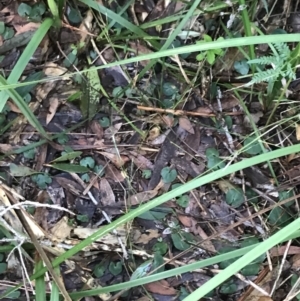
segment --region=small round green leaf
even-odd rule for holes
[[[151,177],[152,173],[152,171],[147,169],[145,170],[143,170],[142,173],[142,177],[145,179],[149,179]]]
[[[279,201],[282,201],[287,199],[293,197],[294,193],[293,194],[293,190],[290,190],[286,191],[280,191],[279,194]],[[289,207],[293,205],[296,202],[293,200],[289,202],[284,204],[285,207]]]
[[[105,271],[105,266],[101,263],[100,263],[96,265],[93,270],[93,274],[98,278],[102,277],[104,275]]]
[[[236,208],[243,204],[245,200],[243,190],[239,188],[235,188],[237,189],[230,189],[226,194],[226,200],[227,204],[231,205],[234,208]]]
[[[213,65],[215,62],[215,53],[212,51],[208,51],[206,56],[207,62],[211,65]]]
[[[104,175],[105,173],[105,169],[103,165],[96,165],[94,168],[94,172],[100,177]]]
[[[172,233],[171,236],[173,244],[175,248],[181,251],[187,250],[190,246],[191,245],[184,241],[183,238],[177,233]]]
[[[178,88],[175,85],[175,84],[168,82],[164,82],[166,83],[163,83],[162,91],[165,96],[172,96],[178,92]]]
[[[242,59],[244,60],[236,61],[235,60],[234,67],[235,71],[242,75],[247,75],[249,71],[250,67],[246,59]]]
[[[78,24],[80,23],[82,19],[78,10],[73,8],[74,7],[69,6],[69,10],[67,12],[67,17],[70,22],[74,24]]]
[[[63,61],[63,66],[67,68],[69,68],[73,65],[77,65],[78,61],[77,54],[77,50],[75,49],[73,49],[72,52],[71,51]]]
[[[27,5],[26,3],[22,2],[18,7],[18,14],[22,17],[29,17],[31,13],[32,9],[31,6]]]
[[[236,293],[238,289],[237,284],[232,280],[230,280],[226,282],[221,286],[220,291],[223,294],[231,294]]]
[[[103,128],[111,126],[110,125],[110,119],[107,117],[102,117],[101,119],[100,117],[99,123]]]
[[[286,210],[280,207],[275,207],[277,208],[272,209],[268,217],[268,222],[273,226],[279,226],[283,227],[285,225],[291,220],[291,216],[286,212]]]
[[[14,30],[11,28],[7,27],[6,26],[5,31],[3,35],[3,39],[5,40],[8,40],[12,38],[14,35]]]
[[[174,181],[176,179],[177,175],[177,171],[174,169],[169,168],[171,167],[164,167],[161,171],[161,175],[164,183],[170,183]]]
[[[250,264],[245,267],[240,271],[242,275],[246,276],[250,276],[257,275],[259,273],[260,269],[260,264],[256,263],[254,264]]]
[[[180,206],[184,208],[186,208],[189,204],[189,199],[188,195],[184,194],[185,195],[182,195],[177,198],[176,199],[176,203]]]
[[[255,204],[256,203],[259,201],[259,197],[257,193],[253,190],[250,188],[246,188],[246,189],[245,193],[248,201]]]
[[[26,150],[23,154],[26,159],[34,159],[36,150],[34,147],[33,149],[31,149],[27,151]]]
[[[207,148],[206,150],[207,164],[207,168],[215,170],[220,169],[225,167],[225,163],[219,158],[219,152],[214,148]]]
[[[88,183],[90,181],[90,177],[88,173],[83,174],[81,175],[81,179],[86,183]]]
[[[115,87],[112,92],[112,96],[116,98],[119,97],[117,98],[122,98],[124,95],[123,88],[121,87]]]
[[[109,266],[109,270],[111,273],[112,274],[115,276],[121,273],[122,271],[122,262],[120,261],[116,261],[118,262],[110,262]]]
[[[45,174],[40,174],[34,175],[31,177],[33,182],[35,182],[41,190],[42,189],[46,189],[48,184],[50,184],[52,183],[52,179],[48,174],[44,173]]]
[[[263,152],[261,147],[256,137],[252,136],[251,136],[247,138],[246,138],[244,142],[245,152],[251,155],[255,155],[260,154]]]
[[[168,247],[167,243],[166,243],[163,241],[159,242],[155,243],[155,244],[152,249],[154,253],[158,252],[162,255],[165,255],[168,249]]]
[[[83,166],[93,169],[95,166],[95,160],[91,157],[86,157],[80,160],[80,165]]]

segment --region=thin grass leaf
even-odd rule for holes
[[[44,138],[48,138],[48,136],[46,132],[40,123],[34,115],[30,109],[27,104],[15,90],[11,89],[10,89],[5,92],[5,93],[11,97],[24,116],[25,116],[28,121]],[[7,85],[7,81],[0,75],[0,82],[3,86]]]
[[[48,18],[44,20],[44,21],[39,27],[28,44],[27,46],[22,53],[18,61],[14,67],[7,80],[7,83],[12,84],[16,84],[31,58],[42,40],[52,25],[53,24],[53,20]],[[0,98],[1,99],[0,104],[0,112],[2,112],[7,100],[8,100],[9,96],[9,95],[6,91],[0,91]],[[0,86],[0,90],[3,88],[1,87]],[[14,86],[17,87],[18,85]]]
[[[46,301],[46,287],[44,275],[39,276],[41,277],[36,278],[35,282],[35,286],[36,300],[42,301]],[[35,270],[38,271],[42,269],[43,268],[43,264],[42,260],[37,260],[39,261],[35,263]]]
[[[243,268],[249,264],[257,258],[279,243],[284,239],[299,229],[300,225],[300,217],[263,242],[257,245],[256,247],[239,259],[237,260],[224,270],[220,273],[204,284],[182,301],[196,301],[202,298],[216,287],[224,282]]]
[[[149,38],[149,42],[157,49],[161,48],[160,47],[160,44],[152,39],[154,38],[150,36],[139,27],[138,27],[114,12],[107,8],[99,4],[95,1],[89,0],[81,0],[79,1],[101,13],[106,16],[118,23],[132,32],[136,34],[146,38],[147,37]]]
[[[55,282],[56,281],[52,281],[51,291],[50,300],[51,301],[58,301],[60,300],[59,295],[59,290]],[[55,273],[57,273],[57,275],[60,275],[60,270],[59,266],[54,268]]]
[[[286,42],[300,42],[300,34],[275,34],[277,35],[259,36],[236,38],[219,41],[208,42],[204,44],[198,44],[179,47],[151,53],[113,62],[108,64],[96,67],[93,67],[93,69],[98,70],[116,66],[125,65],[130,63],[142,61],[183,54],[203,51],[222,48],[222,49],[227,48],[243,46],[259,44],[265,44],[274,43],[279,41]],[[31,82],[16,84],[10,84],[5,87],[1,87],[2,90],[5,90],[18,87],[36,83],[41,83],[46,82],[50,80],[59,80],[62,78],[59,76],[54,76],[42,80]],[[84,70],[79,72],[69,73],[65,75],[64,74],[65,78],[74,76],[75,75],[82,74],[87,71]]]

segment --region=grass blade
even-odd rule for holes
[[[31,58],[42,40],[52,25],[53,23],[52,19],[47,18],[44,21],[41,25],[37,30],[25,49],[14,67],[7,80],[8,84],[16,84]],[[8,93],[6,91],[0,91],[0,100],[1,98],[0,105],[0,111],[1,113],[9,97]],[[0,90],[3,88],[1,87],[0,86]]]

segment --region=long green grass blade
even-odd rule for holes
[[[45,138],[49,137],[48,136],[44,129],[35,116],[30,109],[27,104],[15,90],[11,89],[10,89],[5,92],[5,93],[12,98],[15,103],[32,126],[37,130],[38,130],[41,135]],[[0,75],[0,84],[3,86],[7,85],[7,81]]]
[[[254,249],[247,253],[242,257],[234,262],[220,273],[204,284],[190,295],[183,300],[185,301],[196,301],[202,298],[211,291],[239,271],[261,255],[266,252],[274,246],[294,232],[298,230],[300,226],[300,217],[263,242],[257,245]]]
[[[53,20],[48,18],[44,20],[44,21],[37,30],[30,41],[20,57],[18,61],[14,67],[7,80],[8,84],[16,84],[31,58],[42,40],[52,25],[53,24]],[[9,97],[8,93],[5,91],[0,91],[0,111],[1,113]],[[0,90],[4,90],[4,89],[0,86]]]
[[[260,36],[246,37],[229,39],[221,41],[216,41],[198,44],[179,47],[151,53],[130,58],[119,61],[117,61],[96,67],[91,67],[97,70],[104,69],[115,66],[123,65],[135,62],[160,58],[164,57],[177,55],[186,53],[190,53],[204,51],[212,49],[219,49],[251,45],[268,43],[289,42],[300,42],[300,34],[275,34],[277,35]],[[49,77],[38,81],[16,84],[10,84],[6,87],[0,87],[0,89],[4,90],[37,83],[45,82],[51,80],[58,80],[62,79],[58,76],[53,77]],[[81,71],[68,74],[64,76],[72,77],[72,76],[86,72],[85,69]]]

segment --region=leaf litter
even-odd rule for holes
[[[1,201],[6,208],[12,206],[13,196],[18,196],[19,207],[25,208],[30,226],[48,253],[57,256],[130,210],[209,171],[225,168],[230,162],[229,156],[240,150],[237,158],[241,160],[299,140],[299,126],[288,122],[266,131],[260,129],[268,125],[268,116],[273,116],[272,122],[289,117],[288,110],[297,110],[295,82],[288,100],[282,103],[282,112],[271,113],[268,100],[263,100],[266,83],[258,83],[250,100],[250,91],[237,88],[248,83],[236,75],[249,72],[238,49],[210,52],[163,60],[141,77],[137,77],[149,61],[87,72],[91,66],[98,66],[129,56],[152,53],[157,46],[139,39],[129,42],[126,49],[114,48],[109,36],[102,34],[98,37],[92,30],[96,23],[91,12],[78,7],[85,18],[77,24],[62,27],[56,38],[46,36],[22,76],[22,83],[38,70],[42,70],[44,82],[32,85],[30,90],[18,90],[43,127],[51,136],[51,140],[44,140],[12,101],[8,101],[4,120],[13,123],[1,132],[0,148],[1,156]],[[183,265],[222,253],[226,249],[238,250],[249,238],[263,239],[293,219],[298,209],[297,202],[291,201],[266,213],[256,214],[262,210],[296,195],[299,181],[298,156],[274,162],[273,169],[265,164],[245,169],[240,173],[208,184],[153,209],[98,241],[94,241],[68,262],[72,267],[62,268],[65,287],[70,291],[113,285],[160,271],[169,270],[173,264]],[[145,291],[156,300],[183,299],[186,295],[207,281],[224,266],[220,265],[197,271],[185,273],[178,278],[172,277],[129,290],[120,295],[120,300],[130,299],[143,300]],[[19,16],[16,2],[0,9],[3,14],[0,21],[8,29],[13,26],[15,36],[10,39],[1,38],[0,53],[4,57],[2,62],[3,74],[8,75],[32,33],[39,26],[39,16],[29,14],[28,19]],[[262,295],[252,292],[256,299],[250,299],[248,289],[258,292],[252,284],[246,291],[249,281],[253,281],[270,295],[272,290],[266,287],[266,279],[279,276],[282,282],[292,268],[268,272],[261,261],[255,268],[241,271],[238,277],[232,278],[209,296],[215,300],[262,300]],[[216,7],[215,19],[205,20],[194,18],[175,39],[172,47],[221,38],[214,30],[221,12]],[[144,5],[134,3],[132,16],[122,16],[142,23],[173,17],[185,4],[147,1]],[[20,240],[19,230],[30,242],[17,215],[11,210],[9,215],[0,216],[2,225]],[[174,23],[170,21],[158,26],[145,28],[146,34],[167,38]],[[269,300],[282,300],[293,283],[276,291]],[[120,33],[126,30],[116,22],[111,29],[112,37],[121,38]],[[269,255],[273,265],[279,264],[283,251]],[[287,256],[296,271],[298,262],[291,251]],[[264,133],[262,145],[256,135],[255,126]],[[33,258],[33,254],[29,249],[26,264],[33,268],[28,258]],[[15,280],[21,282],[21,276],[14,267]],[[118,12],[118,5],[107,3],[109,8]],[[10,265],[13,259],[3,252]],[[113,297],[100,295],[102,301]],[[9,273],[3,271],[4,276],[9,280]],[[249,112],[245,111],[242,103],[246,104]],[[83,76],[79,76],[78,71],[85,71]],[[77,271],[83,272],[84,276],[78,276]],[[289,250],[298,247],[296,242]],[[66,281],[73,276],[76,281]],[[70,78],[70,72],[78,72]],[[27,199],[32,201],[28,207]]]

